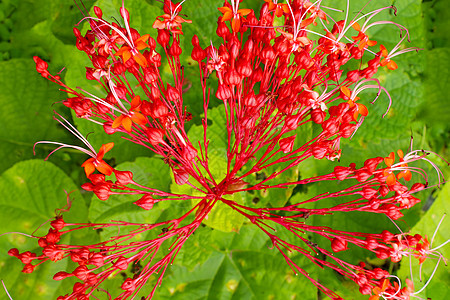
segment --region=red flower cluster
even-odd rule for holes
[[[318,1],[293,0],[282,4],[269,0],[263,2],[259,15],[250,9],[240,7],[240,1],[225,1],[218,19],[217,34],[223,41],[218,45],[202,45],[197,35],[192,38],[192,59],[198,62],[204,109],[202,142],[195,144],[189,139],[185,129],[192,117],[183,104],[184,71],[180,60],[182,27],[192,22],[180,16],[183,4],[164,0],[164,14],[156,19],[153,26],[158,31],[157,40],[130,27],[128,11],[122,6],[120,10],[124,26],[103,20],[101,8],[94,7],[95,16],[86,16],[91,28],[84,35],[75,27],[76,45],[93,63],[86,70],[86,78],[100,84],[107,96],[101,97],[66,86],[59,77],[49,74],[47,63],[35,56],[37,71],[43,76],[60,85],[71,96],[62,103],[75,111],[76,115],[101,125],[108,134],[121,133],[131,141],[145,147],[162,156],[172,171],[176,185],[190,185],[195,192],[191,195],[158,190],[135,182],[131,171],[117,171],[103,161],[103,156],[114,145],[104,144],[98,154],[72,125],[66,124],[91,150],[63,144],[58,146],[78,148],[91,156],[83,165],[89,182],[81,186],[106,202],[111,194],[142,195],[135,205],[149,211],[159,201],[192,200],[194,206],[181,217],[154,224],[137,224],[120,221],[102,224],[66,223],[60,214],[53,220],[48,234],[39,238],[42,255],[10,249],[9,254],[25,263],[24,272],[30,272],[41,263],[69,258],[79,265],[71,273],[61,272],[54,275],[55,281],[74,276],[79,279],[72,292],[57,299],[89,299],[107,278],[138,263],[144,267],[134,277],[123,280],[122,293],[114,299],[129,299],[137,295],[152,275],[159,274],[155,286],[146,299],[150,299],[161,282],[164,272],[179,250],[216,205],[228,206],[266,233],[293,270],[304,275],[325,294],[334,299],[341,299],[338,295],[313,278],[286,254],[295,251],[305,256],[320,267],[325,266],[355,282],[363,294],[373,294],[372,298],[408,299],[413,292],[411,286],[401,289],[389,280],[392,276],[386,270],[366,268],[364,264],[354,265],[340,259],[332,254],[357,246],[374,253],[380,258],[396,262],[405,256],[418,258],[421,264],[428,255],[437,255],[423,236],[406,234],[346,232],[323,226],[311,226],[305,222],[309,216],[356,211],[383,214],[394,220],[402,217],[402,211],[420,202],[413,194],[425,188],[428,183],[416,183],[408,187],[405,182],[412,179],[412,172],[422,173],[420,169],[407,167],[409,163],[426,158],[427,152],[413,151],[405,155],[399,151],[400,162],[396,163],[394,155],[369,159],[359,169],[354,163],[347,167],[337,166],[331,174],[287,182],[276,182],[279,175],[310,158],[335,160],[341,157],[340,141],[353,135],[368,114],[367,106],[359,102],[358,93],[369,88],[386,91],[373,76],[383,65],[392,70],[397,67],[390,58],[415,48],[399,50],[397,45],[389,54],[384,46],[377,47],[365,32],[372,26],[371,19],[380,12],[394,7],[385,7],[355,18],[337,21],[327,30],[329,19]],[[354,184],[337,192],[325,193],[304,201],[282,207],[259,208],[241,205],[228,196],[236,193],[288,187],[330,180],[348,180]],[[226,121],[226,169],[221,179],[214,175],[209,163],[210,143],[208,136],[208,108],[212,94],[223,102]],[[61,235],[86,228],[101,229],[115,226],[134,228],[130,231],[94,245],[67,245],[60,242]],[[298,134],[300,128],[311,123],[317,124],[318,130],[312,138],[306,139]],[[274,224],[293,234],[297,240],[286,241],[276,235]],[[332,199],[334,206],[321,208],[305,208],[305,204]],[[274,166],[282,166],[279,170],[253,182],[249,178]],[[169,82],[164,79],[160,69],[164,57],[173,75]],[[302,234],[307,233],[327,239],[330,245],[318,245]],[[363,68],[344,72],[343,66],[353,60],[362,62]],[[153,238],[145,241],[134,240],[139,234],[156,231]],[[207,79],[216,76],[218,84],[214,93]],[[325,28],[323,34],[314,30],[319,23]],[[137,88],[130,83],[130,77],[138,81]],[[349,31],[357,36],[348,38]]]

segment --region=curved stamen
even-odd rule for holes
[[[67,124],[65,124],[59,120],[55,117],[53,118],[56,120],[67,130],[74,135],[79,139],[90,149],[92,153],[96,153],[96,151],[94,149],[83,135],[69,122],[66,119],[56,112],[54,113],[61,118]]]
[[[366,89],[373,88],[377,88],[378,90],[377,96],[375,98],[372,102],[369,103],[374,104],[380,95],[382,90],[386,93],[389,99],[389,103],[388,107],[386,111],[383,115],[383,119],[387,114],[389,111],[392,104],[392,99],[387,89],[382,86],[381,85],[378,79],[376,79],[370,78],[372,79],[367,79],[363,80],[355,86],[355,89],[353,90],[351,98],[354,99],[358,94]],[[363,83],[364,83],[369,81],[374,81],[378,83],[378,85],[368,85],[360,87]]]
[[[10,300],[14,300],[13,299],[9,293],[3,280],[1,280],[3,287],[6,293]]]
[[[440,220],[434,233],[431,239],[430,244],[431,245],[432,245],[437,232],[441,224],[446,216],[445,212],[444,214]],[[435,249],[437,249],[436,247]]]
[[[105,25],[117,33],[120,37],[124,39],[127,44],[131,47],[134,48],[134,44],[131,42],[130,41],[126,35],[125,35],[115,27],[105,21],[101,19],[89,16],[80,20],[76,25],[77,26],[83,21],[87,19],[91,19],[93,20],[102,22]]]
[[[421,293],[428,285],[431,281],[438,267],[440,262],[443,259],[440,257],[437,262],[435,267],[431,275],[430,276],[430,277],[422,288],[418,291],[412,294],[415,295]]]

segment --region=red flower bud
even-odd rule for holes
[[[173,169],[174,176],[175,182],[179,185],[183,185],[188,182],[189,176],[190,175],[186,172],[179,169]]]
[[[54,229],[59,230],[63,229],[65,227],[65,223],[62,217],[56,217],[56,219],[52,221],[51,222],[50,224]]]
[[[168,44],[170,40],[170,35],[168,31],[169,30],[163,29],[159,30],[158,31],[157,42],[162,46],[165,48]]]
[[[117,261],[113,264],[113,266],[121,270],[126,270],[128,267],[128,261],[125,257],[121,256],[120,256]]]
[[[336,119],[334,118],[330,118],[322,123],[322,128],[326,133],[331,135],[336,133],[338,130],[338,123]]]
[[[371,294],[372,290],[372,287],[370,285],[366,284],[361,286],[360,286],[359,290],[361,294],[366,295],[367,295]]]
[[[352,70],[347,73],[347,80],[351,82],[355,82],[359,80],[361,78],[359,70]]]
[[[101,19],[103,14],[101,9],[97,6],[94,6],[94,12],[96,16],[100,19]]]
[[[167,100],[173,102],[178,101],[176,100],[180,99],[180,95],[179,91],[170,85],[168,85],[166,93]]]
[[[130,278],[127,278],[121,286],[122,289],[130,292],[134,291],[136,288],[135,281]]]
[[[261,52],[260,56],[264,63],[264,64],[268,64],[274,60],[276,56],[274,51],[272,47],[269,45],[265,46]]]
[[[334,252],[338,252],[343,251],[348,249],[347,245],[347,241],[344,240],[340,238],[336,237],[331,241],[331,247]]]
[[[224,22],[218,21],[218,26],[216,30],[216,32],[218,36],[224,38],[225,40],[230,33],[229,29]]]
[[[328,147],[327,146],[320,143],[313,144],[311,148],[312,154],[316,159],[320,159],[324,158],[327,153],[328,149]]]
[[[217,89],[216,96],[217,98],[224,101],[232,97],[232,92],[230,88],[226,85],[222,84],[219,84],[218,91]]]
[[[157,146],[159,144],[163,144],[164,142],[164,130],[163,130],[159,128],[148,128],[147,131],[147,135],[149,143],[153,146]]]
[[[231,86],[235,86],[239,84],[241,82],[241,78],[236,70],[232,69],[226,73],[225,76],[225,83]]]
[[[153,68],[146,68],[142,71],[144,71],[144,80],[146,84],[153,84],[157,79],[158,81],[158,75],[157,71]]]
[[[263,72],[261,68],[260,67],[256,67],[253,71],[250,79],[254,82],[261,82],[261,81],[263,77]]]
[[[37,72],[39,72],[42,76],[47,78],[49,75],[47,68],[48,70],[48,64],[40,58],[38,56],[34,56],[33,59],[36,64],[36,68]]]
[[[46,239],[48,243],[55,243],[59,242],[60,238],[60,234],[61,235],[58,231],[58,230],[50,228],[49,231],[46,236]]]
[[[372,176],[372,173],[368,170],[364,168],[360,169],[355,172],[356,176],[356,178],[359,182],[363,182],[367,180],[368,178]]]
[[[54,281],[55,280],[62,280],[68,277],[73,276],[72,274],[65,272],[62,271],[57,273],[53,276]]]
[[[104,264],[104,258],[102,254],[100,253],[91,253],[90,256],[89,260],[89,264],[99,267],[103,266]]]
[[[375,253],[377,257],[378,258],[382,260],[384,260],[390,257],[390,255],[389,250],[382,249],[378,249]]]
[[[385,243],[392,241],[392,240],[394,237],[394,235],[388,231],[387,230],[383,230],[382,233],[382,238]]]
[[[349,175],[353,172],[349,167],[336,166],[334,169],[334,174],[338,180],[343,180]]]
[[[373,197],[378,191],[376,189],[368,187],[364,187],[362,190],[362,195],[365,199],[369,199]]]
[[[202,60],[206,57],[206,51],[200,47],[199,42],[197,35],[194,35],[192,39],[192,43],[194,47],[191,55],[192,59],[198,62]]]
[[[373,272],[374,278],[375,279],[379,280],[383,278],[385,278],[390,275],[389,272],[380,268],[376,268],[371,272]]]
[[[127,185],[133,183],[133,173],[129,171],[123,171],[113,170],[117,180],[116,183],[123,185]]]
[[[88,268],[84,265],[78,267],[71,273],[79,279],[83,281],[85,281],[87,278],[89,273],[90,273]]]
[[[423,190],[425,187],[425,185],[420,183],[416,183],[414,184],[413,184],[410,190],[411,193],[413,193]]]
[[[293,136],[282,139],[279,141],[280,149],[281,149],[283,153],[288,153],[292,151],[293,150],[294,142],[296,137],[295,135]]]
[[[93,191],[94,193],[100,200],[105,201],[108,199],[111,194],[111,183],[109,182],[105,183],[103,183],[95,185]]]
[[[311,111],[311,119],[317,124],[321,124],[323,123],[326,116],[326,113],[319,108],[316,108]]]
[[[344,138],[348,138],[355,132],[356,126],[355,124],[351,124],[347,123],[345,124],[341,124],[340,128],[339,126],[339,131],[342,137]]]
[[[31,264],[27,264],[23,267],[22,272],[25,273],[32,273],[34,270],[36,266],[35,266]]]
[[[18,257],[19,256],[19,252],[17,248],[13,248],[11,249],[7,252],[8,254],[9,255],[14,257]]]
[[[177,41],[174,41],[168,51],[169,55],[176,57],[180,56],[182,52],[182,50]]]
[[[381,157],[376,157],[374,158],[368,159],[364,162],[364,166],[371,172],[374,172],[376,169],[379,163],[381,163],[384,159]]]
[[[380,188],[378,190],[381,196],[384,197],[389,193],[389,188],[385,186],[380,186]]]
[[[379,245],[379,244],[375,239],[368,237],[365,242],[366,244],[365,248],[369,250],[371,250],[376,249]]]
[[[47,256],[52,261],[57,261],[61,260],[64,256],[64,252],[54,245],[49,245],[43,249],[43,254]]]
[[[136,205],[146,210],[150,210],[157,201],[151,195],[147,194],[135,202],[133,203]]]
[[[85,183],[81,185],[81,188],[87,191],[93,191],[94,189],[94,185],[91,183]]]

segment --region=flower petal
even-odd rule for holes
[[[132,128],[132,121],[130,117],[126,116],[125,116],[122,121],[122,125],[124,129],[128,132],[131,132]]]
[[[144,56],[145,55],[143,55],[140,52],[136,53],[133,57],[134,59],[140,66],[145,67],[147,66],[147,61]]]
[[[99,172],[105,175],[110,176],[112,174],[113,170],[113,168],[107,164],[107,163],[102,160],[100,160],[97,165],[96,168]]]
[[[83,166],[85,171],[86,177],[88,177],[95,171],[95,167],[93,163],[94,159],[95,158],[90,158],[82,164],[82,168]]]
[[[99,160],[103,159],[103,156],[114,147],[114,143],[112,141],[111,143],[103,144],[100,149],[97,156],[97,160]]]
[[[113,122],[111,126],[114,130],[115,129],[121,126],[123,118],[124,118],[124,115],[120,115],[120,116],[116,118]]]

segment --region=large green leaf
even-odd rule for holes
[[[181,266],[173,266],[173,274],[166,278],[160,292],[161,299],[218,299],[316,299],[316,292],[314,286],[305,278],[300,275],[296,276],[283,259],[276,249],[269,249],[270,243],[266,235],[253,226],[243,226],[239,233],[228,234],[215,231],[211,232],[211,246],[214,250],[206,262],[192,270]],[[308,272],[311,272],[311,264],[303,258],[294,256],[293,260]]]
[[[0,104],[2,108],[0,112],[0,116],[3,125],[0,128],[0,140],[2,144],[0,152],[0,172],[12,166],[16,162],[33,157],[33,144],[38,141],[43,139],[54,140],[66,140],[64,130],[58,128],[57,123],[52,119],[51,104],[59,100],[62,95],[53,83],[47,82],[37,73],[32,59],[27,60],[21,59],[15,59],[7,61],[0,62],[1,69],[0,80],[2,87],[0,91]],[[40,157],[45,157],[43,149],[48,153],[49,147],[44,146],[36,148]]]

